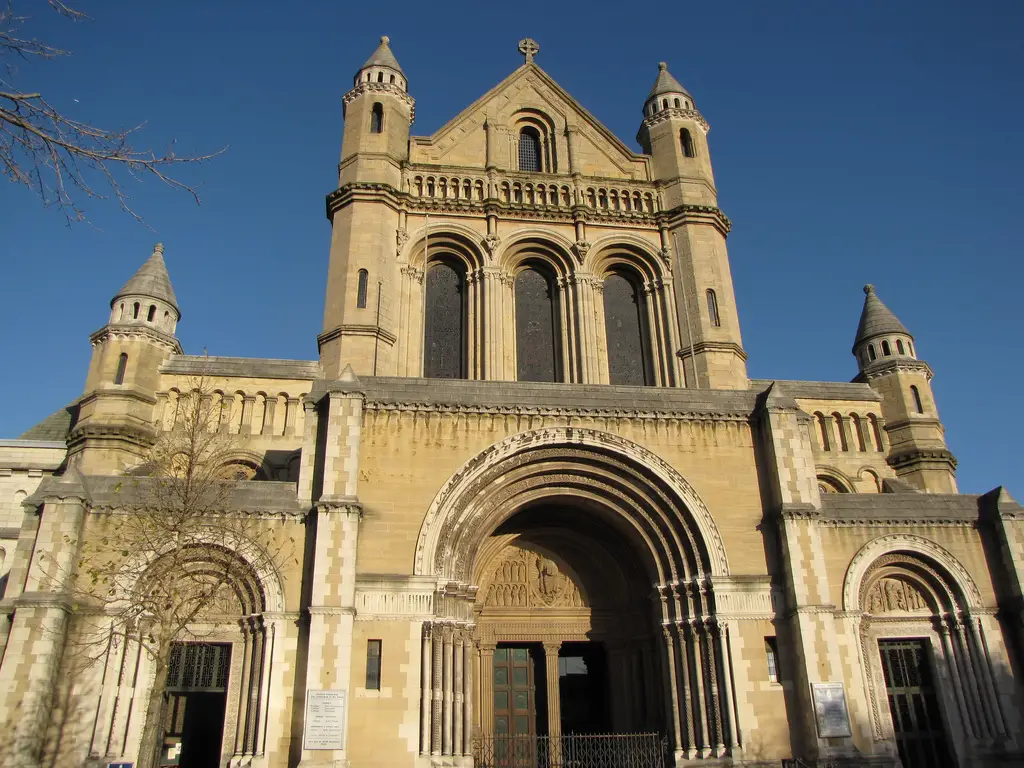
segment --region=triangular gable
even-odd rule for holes
[[[563,130],[567,122],[576,128],[575,147],[581,170],[585,175],[640,180],[649,178],[646,157],[633,152],[592,114],[584,108],[535,63],[525,63],[462,111],[429,137],[411,137],[410,162],[449,166],[482,168],[486,166],[486,149],[485,122],[491,120],[496,126],[505,127],[512,116],[522,108],[532,108],[547,114],[556,124],[555,138],[560,147],[558,173],[568,173],[568,159]]]

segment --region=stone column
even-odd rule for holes
[[[680,351],[679,331],[677,324],[678,314],[675,307],[675,294],[671,278],[665,277],[660,280],[660,310],[667,330],[667,334],[665,354],[666,358],[665,364],[671,372],[671,382],[674,387],[686,387],[685,377],[682,361],[677,353]]]
[[[561,714],[559,680],[558,659],[561,642],[545,642],[543,645],[545,654],[548,730],[551,746],[551,753],[554,754],[561,735]]]
[[[473,645],[471,633],[467,630],[464,637],[463,646],[463,722],[462,733],[463,737],[462,754],[468,756],[472,756],[473,716],[472,698],[473,684]]]
[[[724,700],[723,713],[724,722],[723,727],[727,737],[731,756],[736,760],[740,755],[740,730],[733,699],[732,667],[729,640],[730,629],[727,622],[719,620],[717,624],[717,631],[722,669],[722,675],[721,686]]]
[[[976,738],[975,729],[964,695],[964,687],[951,637],[950,623],[947,619],[940,617],[937,621],[939,634],[945,658],[949,667],[951,686],[955,694],[960,713],[960,721],[969,740]]]
[[[699,747],[700,757],[705,759],[711,755],[711,742],[709,730],[708,707],[709,696],[707,691],[703,663],[702,640],[701,642],[702,628],[700,620],[691,620],[688,625],[690,646],[693,654],[694,664],[694,674],[697,704],[697,716],[699,720],[699,732],[696,743]]]
[[[483,736],[493,736],[494,719],[493,706],[493,658],[496,645],[481,643],[479,651],[480,686],[480,728]]]
[[[298,416],[297,411],[299,403],[299,399],[290,396],[286,398],[285,407],[285,418],[284,435],[293,436],[297,434],[297,426]]]
[[[666,716],[669,721],[668,726],[673,739],[675,762],[679,762],[683,755],[684,744],[680,723],[680,701],[678,671],[680,667],[679,658],[680,645],[676,641],[675,633],[670,626],[663,626],[663,633],[666,663],[665,668],[667,675],[666,699],[667,709]]]
[[[254,413],[255,396],[246,394],[242,398],[241,419],[239,429],[239,433],[243,435],[250,435],[252,432],[252,421]]]
[[[421,694],[420,713],[421,717],[420,728],[420,755],[427,755],[431,754],[432,726],[432,663],[433,657],[432,634],[432,625],[428,622],[424,622],[422,631],[421,652]]]

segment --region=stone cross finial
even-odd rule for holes
[[[534,40],[530,38],[525,38],[519,42],[518,47],[519,52],[525,56],[526,63],[532,63],[535,56],[539,51],[539,44]]]

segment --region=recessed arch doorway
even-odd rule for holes
[[[423,641],[421,754],[470,756],[476,743],[501,735],[501,730],[567,738],[567,732],[617,734],[646,731],[666,737],[677,758],[721,757],[738,748],[727,629],[717,617],[712,577],[729,573],[721,540],[710,514],[695,492],[675,470],[651,452],[617,436],[595,430],[557,428],[524,433],[496,444],[471,460],[440,489],[420,531],[415,571],[438,578],[433,621],[425,623]]]

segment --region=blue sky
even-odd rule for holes
[[[14,185],[0,184],[0,360],[0,436],[13,437],[81,393],[90,354],[88,336],[105,322],[110,298],[161,240],[183,313],[178,335],[189,353],[314,359],[322,309],[330,230],[323,197],[334,188],[342,132],[341,97],[382,34],[388,34],[418,104],[414,134],[429,134],[522,63],[515,43],[527,35],[540,41],[537,63],[633,149],[643,101],[664,59],[713,127],[709,137],[721,205],[734,222],[729,248],[750,375],[757,378],[848,380],[857,372],[850,350],[863,298],[861,286],[869,281],[916,337],[919,351],[935,370],[934,389],[964,492],[982,492],[1002,483],[1024,498],[1018,435],[1024,434],[1022,328],[1018,295],[1024,274],[1019,233],[1024,172],[1024,4],[1018,2],[652,3],[624,15],[619,4],[548,4],[532,8],[480,3],[167,3],[81,2],[93,20],[73,25],[55,15],[42,0],[17,0],[15,8],[34,17],[25,29],[75,53],[64,60],[23,65],[19,81],[79,118],[109,127],[147,122],[139,143],[160,147],[174,137],[180,151],[228,150],[215,161],[182,174],[201,186],[202,206],[151,182],[130,187],[154,234],[104,201],[87,205],[94,226],[65,227],[63,218]]]

